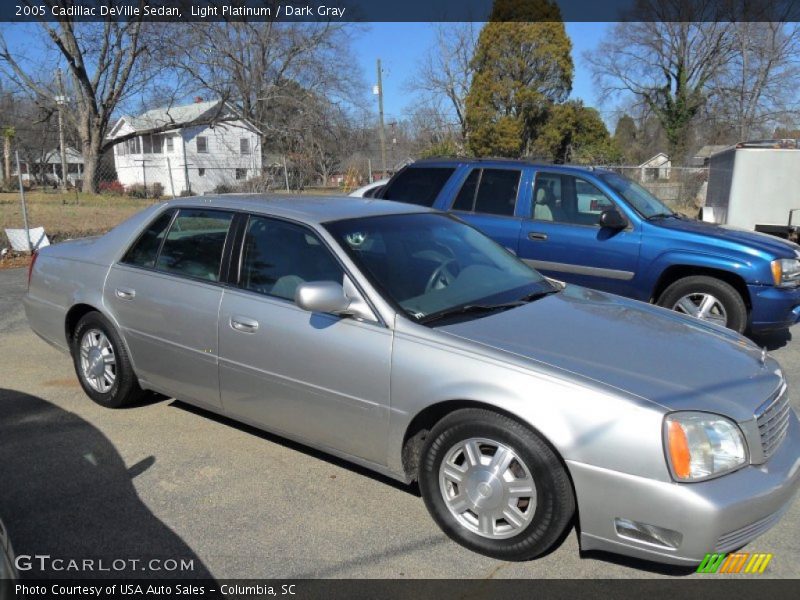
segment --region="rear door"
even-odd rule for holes
[[[524,193],[525,174],[522,168],[513,166],[484,168],[476,166],[466,172],[460,182],[460,186],[449,209],[461,218],[479,229],[503,246],[516,253],[517,249],[522,219],[516,215],[518,200]]]
[[[104,302],[116,319],[130,350],[137,374],[156,390],[175,397],[212,408],[220,408],[217,365],[217,321],[222,292],[220,281],[223,258],[233,217],[232,212],[194,208],[171,209],[157,217],[128,251],[120,262],[112,265],[104,290]]]
[[[297,223],[269,217],[249,216],[242,243],[238,287],[226,289],[220,310],[219,331],[220,355],[220,388],[226,413],[264,428],[381,464],[385,464],[389,417],[389,392],[392,331],[378,321],[363,321],[301,310],[293,301],[297,285],[307,281],[332,281],[349,284],[343,268],[331,250],[312,229]],[[350,294],[360,293],[352,286]]]
[[[599,227],[600,214],[607,209],[616,208],[625,216],[625,211],[615,203],[612,197],[587,178],[568,173],[540,170],[535,175],[532,199],[528,206],[528,217],[522,221],[519,239],[518,256],[543,273],[562,280],[623,295],[630,295],[639,260],[641,232],[633,223],[621,231]]]

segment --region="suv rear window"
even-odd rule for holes
[[[514,169],[474,169],[466,179],[451,209],[456,210],[495,215],[510,216],[514,214],[521,175],[521,171]]]
[[[432,207],[440,191],[456,169],[443,167],[412,167],[404,170],[391,182],[387,186],[383,193],[381,198],[428,207]]]

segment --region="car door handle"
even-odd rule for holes
[[[135,290],[127,288],[116,288],[115,293],[118,298],[125,300],[132,300],[135,296]]]
[[[230,320],[230,325],[234,330],[246,333],[255,333],[259,327],[258,321],[246,317],[232,316]]]
[[[528,233],[528,238],[533,241],[545,241],[549,238],[548,237],[546,233],[538,232],[532,232]]]

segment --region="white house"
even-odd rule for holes
[[[152,186],[157,183],[161,185],[165,195],[177,196],[183,193],[200,194],[214,191],[219,185],[232,186],[262,174],[260,134],[253,125],[236,117],[222,101],[204,101],[198,99],[192,104],[154,109],[136,117],[122,116],[110,131],[109,138],[113,139],[139,132],[136,136],[114,146],[114,161],[118,179],[125,187],[139,185]],[[175,125],[172,129],[162,130],[166,125]]]
[[[33,161],[25,160],[21,161],[20,166],[22,173],[22,180],[26,182],[34,182],[44,184],[60,184],[62,173],[61,155],[58,147],[46,152],[37,160]],[[83,155],[73,147],[65,146],[65,156],[67,168],[67,182],[71,185],[79,186],[81,181],[84,167]],[[12,164],[11,177],[17,177],[16,165]]]
[[[639,166],[640,172],[640,180],[643,182],[659,180],[669,180],[671,172],[671,161],[665,153],[660,152],[644,162]]]

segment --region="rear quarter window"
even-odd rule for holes
[[[444,167],[412,167],[404,170],[391,182],[386,186],[381,198],[428,207],[432,207],[438,195],[455,170],[454,168]]]
[[[132,265],[141,267],[150,268],[154,267],[159,248],[174,214],[174,210],[169,210],[158,217],[148,226],[133,245],[126,253],[121,262]]]

